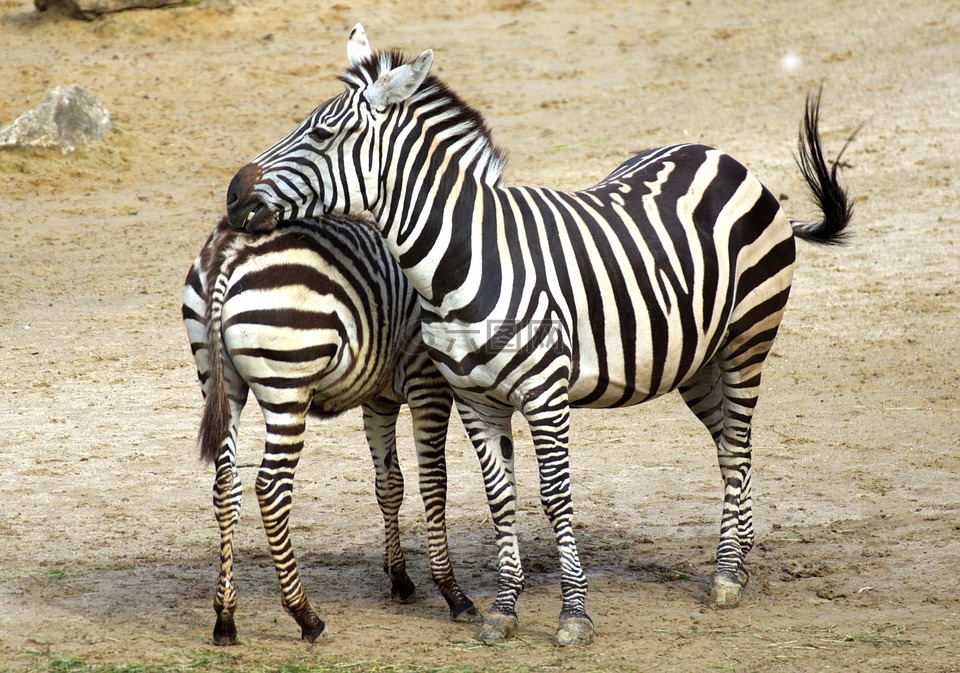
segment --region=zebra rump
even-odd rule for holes
[[[324,623],[310,606],[302,588],[288,532],[294,474],[303,446],[307,414],[326,418],[360,406],[376,473],[376,491],[385,526],[384,568],[392,582],[394,600],[412,600],[415,588],[407,573],[399,539],[399,510],[403,495],[403,480],[396,454],[395,426],[401,403],[410,407],[427,519],[431,575],[456,620],[478,619],[473,603],[458,589],[450,564],[445,529],[446,477],[444,447],[452,397],[447,385],[421,347],[418,300],[374,228],[359,218],[326,216],[323,220],[286,221],[267,236],[239,235],[223,220],[210,237],[187,275],[182,312],[205,400],[199,436],[201,460],[215,463],[214,508],[220,528],[221,569],[214,606],[217,616],[214,643],[235,644],[236,591],[233,579],[233,531],[238,521],[242,490],[237,467],[238,419],[251,390],[260,405],[266,425],[266,445],[255,485],[285,607],[301,625],[303,638],[312,642],[324,632]]]

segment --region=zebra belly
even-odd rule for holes
[[[640,355],[628,368],[621,358],[614,362],[605,360],[606,368],[602,368],[595,352],[578,361],[572,357],[570,349],[555,343],[540,347],[523,349],[521,345],[497,344],[484,336],[479,326],[436,323],[432,325],[423,324],[424,341],[439,370],[453,388],[460,392],[481,394],[484,400],[519,409],[559,380],[566,379],[571,406],[594,408],[611,408],[637,404],[673,390],[696,372],[708,359],[705,352],[686,363],[685,375],[679,376],[679,360],[666,360],[658,367],[653,359],[653,348],[639,343],[635,349]],[[654,385],[652,372],[661,372],[658,385]]]
[[[692,362],[686,376],[678,377],[675,370],[667,372],[667,376],[656,385],[650,380],[651,363],[642,361],[635,362],[636,378],[624,376],[628,370],[624,367],[609,369],[602,373],[595,369],[578,369],[576,379],[570,383],[569,397],[571,406],[582,408],[614,408],[635,405],[655,398],[673,391],[688,379],[705,363],[704,359]],[[668,368],[670,363],[664,363]]]
[[[623,347],[620,340],[605,343],[602,362],[595,349],[575,359],[574,376],[570,382],[569,395],[571,406],[587,408],[612,408],[639,404],[675,390],[691,377],[709,361],[713,354],[706,351],[711,339],[705,337],[685,340],[678,332],[675,339],[668,337],[655,346],[648,339],[636,340],[632,349]],[[624,350],[635,355],[629,360],[625,359]]]
[[[598,314],[596,299],[592,305],[582,293],[574,293],[567,302],[576,335],[572,345],[573,372],[570,383],[569,395],[572,406],[592,408],[609,408],[637,404],[671,392],[687,381],[712,359],[722,345],[734,314],[739,272],[735,260],[716,256],[721,269],[695,277],[685,278],[678,273],[668,278],[656,265],[635,265],[631,279],[635,290],[626,301],[608,287],[603,288],[602,302],[603,312]]]

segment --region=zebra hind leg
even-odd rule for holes
[[[729,381],[730,388],[725,391],[724,378],[717,363],[713,361],[699,371],[695,377],[683,385],[679,391],[686,404],[710,432],[717,449],[724,489],[724,503],[720,543],[717,555],[717,569],[712,579],[710,603],[719,608],[733,608],[739,605],[741,593],[748,580],[744,560],[753,545],[752,509],[750,488],[751,460],[749,441],[752,410],[756,400],[755,389],[751,398],[748,386],[746,396],[734,390],[744,390],[737,377]],[[736,421],[726,418],[732,412]]]
[[[404,483],[398,460],[396,441],[396,423],[400,406],[396,404],[386,403],[370,403],[363,405],[363,423],[375,470],[375,492],[384,521],[385,536],[383,569],[391,581],[391,599],[400,603],[413,602],[416,597],[416,589],[406,570],[405,559],[400,542],[399,512],[404,492]]]
[[[736,311],[742,316],[733,322],[728,330],[728,340],[718,355],[724,421],[722,435],[718,444],[718,455],[724,483],[724,513],[711,599],[714,606],[721,608],[737,607],[746,577],[743,561],[744,556],[753,546],[754,537],[751,494],[752,469],[751,442],[752,418],[758,400],[763,364],[774,342],[782,317],[788,290],[783,290],[762,303]]]
[[[220,533],[220,569],[214,607],[217,617],[212,639],[216,645],[234,645],[238,641],[234,618],[237,605],[237,594],[233,573],[234,546],[233,535],[239,519],[242,495],[242,487],[237,467],[237,442],[238,424],[246,396],[245,386],[240,394],[235,394],[229,401],[229,417],[228,433],[223,439],[216,463],[216,475],[213,490],[213,505]]]
[[[482,622],[482,617],[472,601],[460,588],[456,580],[450,559],[445,518],[447,480],[445,449],[451,400],[443,381],[444,392],[435,392],[422,402],[410,401],[410,407],[419,472],[419,484],[426,516],[429,554],[430,576],[450,608],[451,620],[462,623]]]
[[[283,607],[296,621],[301,628],[303,641],[314,642],[324,634],[324,623],[310,605],[303,590],[298,568],[289,534],[289,517],[292,505],[293,484],[296,469],[303,448],[308,401],[298,400],[293,402],[273,403],[269,407],[261,405],[266,426],[266,448],[256,481],[256,489],[264,528],[280,586]]]

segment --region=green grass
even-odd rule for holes
[[[180,671],[222,671],[227,672],[244,670],[235,668],[229,657],[201,655],[154,662],[119,664],[97,664],[89,663],[78,657],[61,657],[54,655],[45,655],[37,653],[28,653],[34,660],[19,667],[4,670],[33,673],[154,673]]]
[[[174,656],[169,659],[138,663],[90,663],[79,657],[63,657],[35,652],[31,652],[26,655],[33,660],[16,667],[0,669],[5,673],[215,673],[480,673],[482,669],[460,665],[431,666],[417,667],[338,662],[321,659],[300,660],[295,659],[270,663],[257,662],[246,663],[243,656],[214,653],[195,653],[190,655]]]

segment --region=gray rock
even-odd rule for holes
[[[165,6],[191,4],[193,0],[35,0],[35,6],[40,11],[45,11],[48,7],[58,5],[64,7],[73,17],[89,20],[94,19],[103,14],[131,9],[144,8],[156,8]]]
[[[74,151],[76,147],[92,140],[101,141],[103,132],[112,128],[108,111],[85,90],[75,84],[67,86],[58,86],[35,107],[20,115],[16,120],[0,129],[0,147],[26,147],[59,148],[63,154]]]

